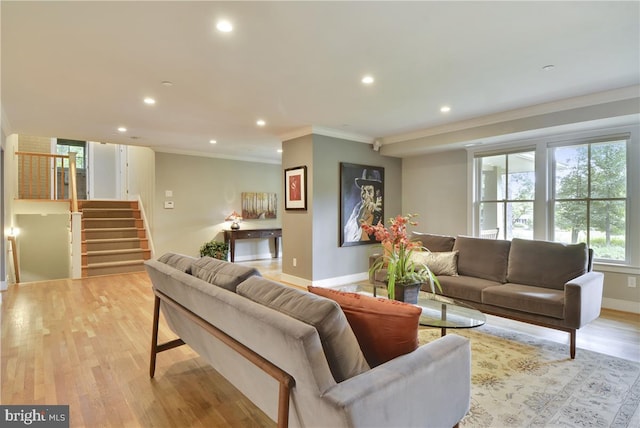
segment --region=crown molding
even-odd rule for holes
[[[313,134],[342,139],[364,143],[369,144],[373,144],[374,138],[369,136],[326,127],[311,125],[313,126],[306,126],[278,136],[282,142]]]
[[[272,164],[279,165],[282,163],[281,159],[277,160],[273,159],[266,159],[263,157],[237,156],[222,155],[203,152],[193,151],[165,148],[150,148],[155,152],[159,153],[176,154],[181,155],[202,157],[215,158],[238,161],[253,162],[267,164]]]
[[[390,144],[413,140],[453,132],[520,119],[584,107],[636,98],[640,98],[640,84],[627,87],[570,98],[507,111],[429,128],[413,132],[381,138],[384,144]]]

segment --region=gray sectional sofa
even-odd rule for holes
[[[570,333],[570,356],[575,359],[576,330],[599,317],[602,300],[604,275],[592,270],[593,251],[584,244],[566,245],[547,241],[518,239],[508,240],[485,239],[463,236],[457,237],[414,232],[412,238],[418,241],[435,256],[442,255],[454,261],[454,275],[437,275],[443,295],[476,308],[483,312],[560,330]],[[380,271],[371,277],[374,286],[384,285],[386,272]],[[374,255],[370,257],[370,264],[379,256]],[[425,284],[424,291],[429,291]]]
[[[198,259],[176,254],[165,254],[157,260],[144,262],[153,285],[155,300],[150,375],[154,377],[157,354],[186,343],[200,355],[280,426],[325,427],[453,427],[464,417],[470,406],[470,346],[467,339],[454,335],[449,335],[372,368],[367,363],[342,309],[335,301],[262,278],[257,270],[207,257]],[[157,344],[160,312],[178,338],[167,343]]]

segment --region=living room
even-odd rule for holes
[[[269,150],[282,149],[281,155],[274,156],[235,141],[240,152],[220,154],[209,148],[223,147],[222,137],[213,145],[204,131],[197,132],[198,140],[205,140],[209,151],[193,149],[191,138],[166,129],[173,144],[152,145],[161,139],[153,130],[173,121],[153,117],[144,111],[137,130],[124,137],[110,128],[105,134],[77,126],[63,130],[42,117],[24,126],[19,118],[23,107],[11,103],[17,91],[28,92],[29,84],[16,79],[16,70],[3,62],[2,137],[3,171],[3,240],[2,278],[5,286],[11,283],[12,265],[5,239],[11,227],[17,226],[12,206],[13,180],[6,177],[22,136],[75,138],[123,147],[129,154],[129,192],[144,200],[153,239],[155,258],[169,251],[196,256],[201,245],[211,239],[222,240],[229,223],[225,221],[231,212],[241,210],[241,192],[266,192],[278,194],[279,207],[276,219],[242,221],[240,228],[282,227],[281,278],[296,285],[326,285],[360,281],[366,278],[371,245],[341,246],[341,162],[385,168],[384,218],[403,213],[418,213],[416,230],[441,234],[478,236],[483,227],[478,214],[477,158],[523,151],[535,152],[538,170],[546,170],[550,164],[550,149],[566,142],[594,142],[624,135],[627,146],[626,247],[625,258],[614,263],[596,259],[594,270],[605,273],[603,307],[626,313],[634,321],[640,311],[640,293],[631,284],[640,277],[640,141],[639,136],[640,90],[637,64],[638,42],[630,42],[619,52],[609,45],[613,57],[620,59],[611,69],[627,68],[627,72],[592,80],[594,87],[576,85],[559,97],[558,83],[550,89],[539,83],[540,98],[529,95],[530,103],[502,109],[492,106],[492,94],[504,91],[496,81],[485,91],[475,91],[463,82],[466,71],[475,69],[465,62],[465,68],[448,67],[445,74],[429,67],[428,80],[444,79],[443,74],[456,75],[461,91],[482,99],[487,108],[477,116],[458,116],[450,121],[439,116],[427,125],[361,135],[355,115],[327,126],[322,110],[292,126],[281,121],[265,132],[251,125],[250,136],[269,134]],[[307,210],[284,210],[284,169],[307,166]],[[170,93],[190,77],[186,72],[171,86],[159,83],[167,78],[155,72],[145,88],[160,94],[156,111],[161,110],[162,101],[183,97]],[[373,116],[395,109],[395,105],[374,102],[385,79],[382,74],[350,110],[358,111],[368,104],[375,105]],[[36,3],[12,10],[2,2],[3,50],[6,41],[17,30],[4,21],[25,17],[44,5]],[[237,260],[241,262],[270,257],[269,241],[251,241],[238,244]],[[535,209],[534,239],[551,239],[554,234],[546,204],[537,205]],[[636,2],[617,2],[621,10],[611,14],[626,23],[620,27],[623,38],[633,40],[638,28],[637,18],[628,26],[623,18],[637,12]],[[184,106],[174,121],[184,123],[183,130],[211,119],[212,114],[197,113]],[[52,114],[58,109],[81,115],[77,98],[63,108],[47,94],[37,110]],[[340,105],[339,90],[318,94],[297,81],[291,86],[319,104],[325,97]],[[545,79],[569,65],[559,63],[562,53],[554,52],[555,70],[542,70],[541,56],[535,56],[536,72]],[[98,112],[109,120],[97,125],[105,129],[117,121],[111,110],[128,111],[121,104]],[[396,91],[416,111],[426,108],[405,90]],[[109,81],[106,75],[98,74],[80,87],[87,89]],[[257,105],[278,104],[279,97],[271,92]],[[535,199],[543,199],[552,179],[543,173],[545,182]],[[81,20],[92,14],[85,4],[77,10],[76,19]],[[167,41],[172,51],[179,51],[187,45],[178,41]],[[285,59],[270,51],[275,58],[260,64],[270,66]],[[484,64],[477,74],[490,75],[495,67]],[[195,87],[187,89],[194,104],[200,104]],[[175,58],[174,63],[198,62],[191,56]],[[219,129],[232,113],[219,112]],[[9,60],[16,60],[16,44],[9,46]],[[598,22],[599,8],[586,23]],[[299,107],[293,103],[286,105],[288,115]],[[294,65],[311,73],[303,61]],[[249,66],[239,66],[246,80]],[[175,23],[163,15],[163,23],[168,26]],[[226,101],[234,99],[218,87]],[[70,43],[74,32],[59,43]],[[608,14],[605,23],[616,26]],[[617,83],[603,86],[601,79]],[[95,99],[109,99],[103,92]],[[173,208],[165,208],[165,202],[173,202]],[[243,120],[257,113],[243,114]],[[57,75],[61,84],[68,79]],[[514,64],[525,61],[520,55]],[[582,36],[589,41],[597,36]]]

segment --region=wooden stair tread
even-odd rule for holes
[[[107,262],[95,263],[84,265],[83,264],[83,268],[87,268],[89,269],[93,268],[110,267],[125,266],[136,265],[140,265],[144,264],[144,260],[126,260],[128,261]]]
[[[148,240],[148,238],[130,237],[127,237],[123,238],[96,238],[86,239],[81,242],[86,243],[101,243],[122,242],[128,242],[135,241]]]
[[[112,228],[106,227],[108,228],[86,228],[83,230],[88,232],[105,231],[123,231],[140,230],[144,230],[144,228],[130,227],[124,227]]]
[[[125,248],[127,249],[104,250],[100,250],[88,251],[81,254],[85,255],[110,255],[121,254],[150,252],[150,249],[136,248]]]
[[[134,217],[87,217],[83,218],[83,221],[117,221],[132,220],[136,220],[136,218]]]
[[[129,201],[99,201],[93,200],[81,204],[82,218],[82,253],[82,276],[84,277],[125,272],[140,271],[144,270],[144,261],[151,257],[151,251],[148,247],[149,242],[140,209],[137,202]]]

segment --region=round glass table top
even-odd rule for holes
[[[418,299],[418,304],[422,309],[422,314],[418,323],[423,326],[445,328],[445,329],[456,328],[471,328],[483,325],[486,321],[485,315],[479,311],[465,304],[443,296],[420,292]]]

